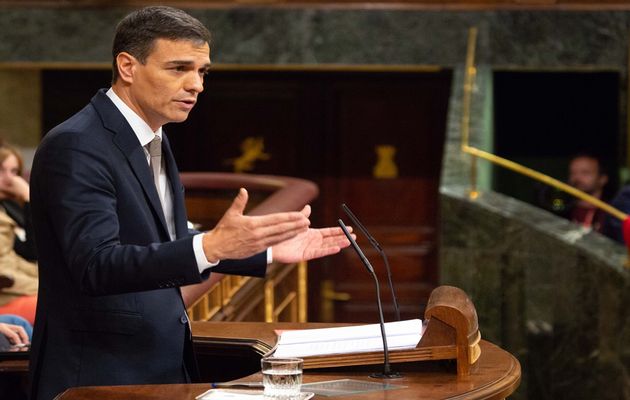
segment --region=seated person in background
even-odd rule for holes
[[[605,201],[604,196],[604,188],[608,182],[608,176],[599,158],[591,154],[581,153],[571,158],[569,165],[569,171],[568,184],[592,196]],[[570,220],[595,231],[601,232],[605,216],[604,212],[589,203],[575,198],[575,202],[568,208],[566,216]]]
[[[3,210],[0,210],[0,275],[10,278],[13,282],[13,284],[0,290],[0,314],[13,314],[18,315],[24,318],[32,324],[34,323],[35,312],[37,300],[38,280],[38,270],[36,264],[28,261],[18,255],[14,250],[15,232],[17,225]]]
[[[23,170],[23,160],[20,154],[15,148],[0,140],[0,205],[9,217],[15,221],[16,225],[16,232],[14,246],[16,253],[25,259],[34,262],[37,258],[37,254],[32,231],[32,222],[30,208],[29,185],[22,176]]]
[[[37,264],[27,260],[34,260],[36,256],[35,246],[32,239],[29,205],[29,185],[20,175],[22,171],[22,159],[17,151],[5,143],[0,141],[0,276],[7,278],[13,284],[0,290],[0,314],[13,314],[23,317],[33,325],[37,298],[38,280]]]

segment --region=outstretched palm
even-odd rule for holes
[[[310,229],[272,247],[274,261],[286,263],[292,263],[301,261],[305,261],[337,253],[343,248],[348,247],[350,243],[340,228],[326,228],[316,229],[310,228]]]

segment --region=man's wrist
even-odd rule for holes
[[[193,236],[193,250],[199,271],[201,273],[207,269],[215,266],[219,264],[221,260],[217,259],[216,261],[210,261],[207,257],[203,247],[203,241],[204,233],[200,233]]]
[[[211,241],[212,231],[207,231],[199,234],[200,238],[200,243],[202,247],[202,250],[208,262],[217,262],[221,260],[221,255],[217,253],[217,246],[213,245],[209,242]]]

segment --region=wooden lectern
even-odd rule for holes
[[[515,391],[520,382],[520,365],[514,357],[498,347],[480,339],[476,312],[472,303],[463,291],[454,287],[442,286],[435,289],[431,295],[425,314],[426,328],[420,343],[414,350],[391,352],[390,362],[397,363],[397,369],[404,372],[402,379],[388,380],[373,380],[366,371],[383,362],[382,354],[370,353],[357,355],[320,357],[319,361],[326,365],[320,365],[315,369],[304,369],[304,383],[328,381],[347,378],[376,381],[386,381],[402,387],[392,391],[381,391],[358,395],[343,396],[343,400],[363,400],[396,398],[400,400],[421,398],[432,399],[504,399]],[[231,364],[223,361],[222,357],[237,358],[231,363],[241,369],[232,379],[250,375],[238,381],[261,381],[259,358],[271,350],[276,340],[275,329],[304,329],[340,326],[340,324],[301,323],[195,322],[193,326],[194,341],[202,370],[209,364],[215,365],[221,370],[229,369]],[[187,385],[148,385],[72,388],[57,397],[61,400],[79,400],[97,398],[146,398],[163,399],[178,398],[190,400],[209,389],[209,384]],[[210,382],[225,381],[215,376],[202,376],[203,380]],[[451,367],[452,363],[444,363],[439,360],[454,360],[457,365],[456,371]],[[251,365],[241,361],[247,353],[252,359]]]

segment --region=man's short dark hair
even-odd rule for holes
[[[130,54],[143,64],[151,52],[157,39],[178,40],[188,40],[201,44],[206,43],[210,44],[211,37],[209,31],[200,21],[183,11],[175,8],[164,6],[153,6],[140,9],[126,16],[117,26],[112,48],[113,61],[112,84],[118,80],[118,74],[116,58],[122,51]]]

